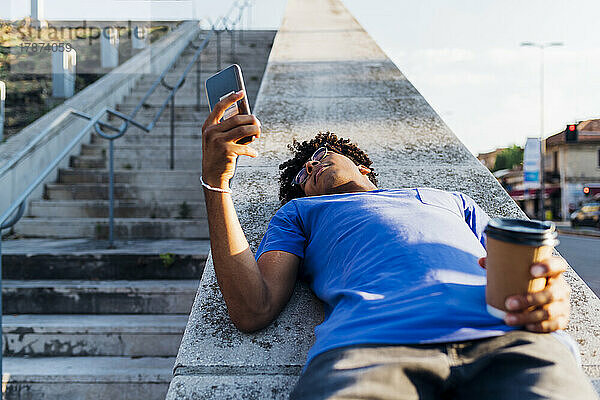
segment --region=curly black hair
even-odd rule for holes
[[[367,176],[371,182],[377,186],[377,175],[371,168],[372,162],[366,153],[348,139],[338,138],[336,134],[327,131],[326,133],[320,132],[314,138],[309,141],[298,142],[295,138],[292,144],[288,144],[288,148],[295,153],[293,157],[279,165],[281,172],[279,180],[280,182],[280,190],[279,199],[283,205],[292,199],[306,196],[301,187],[292,183],[297,174],[317,149],[324,146],[331,150],[341,154],[347,157],[357,165],[362,165],[371,169],[371,172]]]

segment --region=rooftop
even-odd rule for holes
[[[600,143],[600,119],[593,119],[580,122],[576,124],[576,128],[578,132],[578,138],[577,143]],[[565,130],[551,136],[546,139],[546,145],[557,145],[566,143],[566,137],[567,127]]]

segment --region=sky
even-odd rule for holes
[[[540,130],[540,49],[520,46],[521,42],[563,42],[564,46],[545,49],[544,135],[548,136],[563,130],[566,124],[593,118],[600,118],[600,36],[597,32],[597,17],[600,13],[600,1],[594,0],[343,0],[346,6],[473,154],[515,144],[523,146],[527,137],[539,137]],[[176,19],[192,15],[213,18],[225,12],[230,2],[198,0],[106,0],[101,2],[86,0],[46,0],[46,14],[49,19],[107,19],[146,19],[151,16]],[[255,0],[250,23],[252,28],[277,28],[285,8],[285,0]],[[18,18],[29,13],[29,0],[1,0],[0,17]]]

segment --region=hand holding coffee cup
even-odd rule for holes
[[[486,227],[488,259],[481,259],[480,264],[487,268],[486,302],[490,313],[499,318],[503,318],[508,325],[523,326],[530,331],[547,332],[566,328],[570,308],[569,301],[570,289],[562,274],[566,269],[566,262],[561,258],[552,256],[553,248],[559,243],[553,222],[495,219]]]

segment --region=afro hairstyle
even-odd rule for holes
[[[288,149],[294,153],[293,157],[279,165],[281,172],[279,180],[280,182],[280,191],[279,198],[282,204],[284,204],[295,198],[306,197],[306,195],[300,186],[292,183],[297,174],[317,149],[321,147],[325,147],[331,150],[347,157],[357,165],[362,165],[372,170],[367,176],[372,183],[377,186],[377,175],[371,168],[372,162],[366,153],[348,139],[338,138],[336,134],[328,132],[320,132],[312,139],[308,141],[298,142],[295,138],[292,144],[288,144]]]

